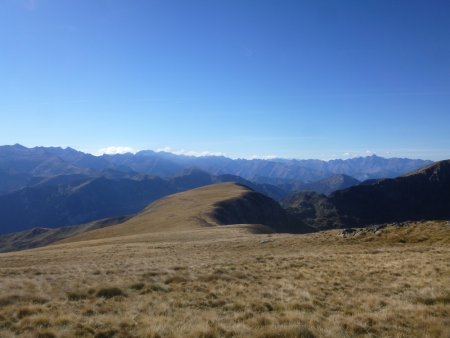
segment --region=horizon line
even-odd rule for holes
[[[9,144],[0,145],[0,147],[10,146],[9,147],[19,146],[27,149],[44,148],[55,148],[65,150],[72,150],[97,157],[105,156],[125,155],[129,154],[134,156],[139,153],[148,151],[158,154],[170,154],[175,156],[179,156],[195,158],[214,157],[220,157],[235,160],[252,160],[275,161],[279,160],[284,161],[320,161],[327,162],[341,160],[343,161],[360,158],[365,158],[376,157],[386,159],[401,159],[416,160],[436,162],[446,160],[450,158],[446,158],[438,160],[434,160],[421,158],[414,158],[405,156],[383,157],[374,152],[369,151],[363,152],[346,153],[350,154],[346,157],[335,157],[327,159],[313,158],[282,157],[274,155],[255,155],[247,157],[235,157],[229,156],[225,153],[218,152],[198,151],[173,150],[168,147],[164,148],[150,149],[142,149],[136,150],[130,147],[116,147],[112,146],[108,147],[100,148],[96,153],[89,151],[77,149],[71,146],[60,145],[56,146],[45,146],[41,145],[35,146],[26,146],[19,143]],[[131,151],[115,152],[101,152],[101,151],[109,148],[126,148]]]

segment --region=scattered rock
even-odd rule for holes
[[[412,222],[396,222],[394,223],[388,223],[371,225],[367,227],[361,228],[348,228],[341,231],[340,236],[346,238],[352,237],[356,237],[363,234],[373,233],[374,234],[379,234],[385,229],[388,227],[392,227],[397,228],[405,227],[410,225],[414,223]]]
[[[341,232],[340,236],[343,237],[353,237],[358,230],[359,229],[352,228],[348,228],[350,229],[345,229]]]

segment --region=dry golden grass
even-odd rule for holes
[[[70,242],[121,236],[132,234],[141,234],[153,232],[181,231],[195,229],[207,226],[215,226],[219,224],[211,215],[216,203],[240,197],[250,190],[236,183],[222,183],[207,186],[168,196],[158,200],[147,207],[142,212],[125,223],[93,231],[69,238],[62,241],[66,243]]]
[[[335,231],[304,235],[251,235],[243,225],[164,233],[151,233],[56,245],[29,251],[0,254],[0,337],[304,337],[450,337],[450,225],[446,222],[416,223],[401,229],[387,228],[376,234],[369,234],[356,238],[343,238]]]

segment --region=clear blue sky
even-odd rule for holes
[[[450,1],[380,0],[351,1],[183,0],[0,0],[0,144],[9,144],[69,146],[94,153],[101,148],[117,146],[145,149],[223,153],[232,157],[275,156],[294,158],[342,158],[374,152],[382,156],[399,156],[433,159],[450,158]]]

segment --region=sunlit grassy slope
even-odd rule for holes
[[[196,229],[121,236],[56,245],[28,251],[0,254],[0,337],[296,337],[449,337],[450,330],[450,224],[446,222],[412,223],[400,229],[391,227],[352,238],[342,238],[338,230],[302,235],[280,234],[251,234],[240,226],[220,227],[203,227]]]
[[[109,237],[136,235],[155,232],[182,231],[197,229],[204,227],[216,226],[220,224],[217,219],[213,217],[213,212],[218,203],[225,201],[241,198],[252,191],[241,185],[233,183],[222,183],[199,188],[168,196],[153,203],[136,216],[124,223],[106,228],[100,229],[82,234],[62,241],[66,243],[76,241],[99,239]],[[255,226],[249,228],[255,228]]]

